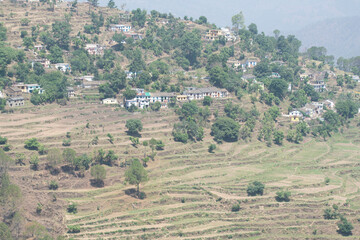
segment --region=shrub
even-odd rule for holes
[[[7,152],[11,150],[11,145],[7,144],[6,143],[3,147],[3,149],[6,153]]]
[[[144,192],[140,192],[139,195],[139,199],[145,199],[146,197],[146,193]]]
[[[231,211],[234,212],[238,212],[240,209],[240,205],[239,204],[235,204],[234,206],[233,204]]]
[[[39,167],[39,159],[37,155],[32,155],[30,161],[29,160],[30,166],[30,168],[35,171],[37,171]]]
[[[80,231],[80,226],[78,225],[74,225],[72,226],[68,226],[68,233],[79,233]]]
[[[161,107],[161,103],[157,101],[157,102],[151,104],[150,107],[153,111],[159,111]]]
[[[68,205],[67,209],[68,213],[72,213],[76,214],[77,212],[77,205],[74,203],[72,203]]]
[[[51,180],[51,181],[49,185],[49,189],[52,190],[57,190],[58,188],[58,184],[55,180]]]
[[[213,101],[211,97],[209,96],[205,96],[203,100],[203,106],[210,106],[211,105]]]
[[[25,148],[29,149],[30,150],[39,150],[39,149],[41,145],[36,138],[32,138],[25,141]]]
[[[280,191],[276,193],[276,197],[275,197],[278,202],[289,202],[290,200],[291,193],[288,191]]]
[[[172,132],[174,139],[174,141],[182,142],[183,143],[187,143],[188,139],[188,135],[189,134],[178,131],[173,131],[173,134]]]
[[[37,204],[36,212],[37,214],[41,214],[43,205],[40,203]]]
[[[341,217],[340,222],[337,223],[338,229],[338,233],[339,233],[344,236],[347,236],[352,235],[352,231],[353,227],[351,223],[344,217]]]
[[[65,146],[70,146],[71,144],[71,139],[69,138],[65,139],[64,138],[62,145]]]
[[[5,137],[1,137],[0,135],[0,145],[3,145],[7,143],[7,138]]]
[[[103,166],[99,165],[94,165],[96,166],[91,167],[91,175],[94,179],[95,183],[95,185],[99,185],[97,186],[103,185],[103,181],[106,177],[106,170]]]
[[[247,194],[250,196],[263,195],[263,193],[265,186],[263,183],[257,181],[253,181],[255,182],[250,183],[247,188]]]
[[[216,145],[214,144],[210,144],[208,148],[208,152],[213,153],[213,152],[216,148]]]

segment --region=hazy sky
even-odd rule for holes
[[[125,3],[126,5],[125,9],[131,10],[138,8],[149,10],[149,11],[154,9],[161,12],[171,13],[177,17],[190,16],[197,18],[202,15],[206,16],[210,22],[220,26],[231,26],[231,17],[238,12],[242,11],[245,17],[245,23],[248,25],[253,22],[257,24],[259,30],[269,34],[275,29],[278,29],[285,32],[296,31],[312,23],[329,18],[360,15],[360,0],[254,0],[250,1],[246,0],[115,0],[118,7]],[[108,0],[100,0],[101,5],[107,4]]]

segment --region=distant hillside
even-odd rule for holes
[[[359,16],[355,17],[351,17],[330,19],[318,22],[319,23],[311,24],[294,34],[302,41],[302,46],[303,50],[312,46],[323,46],[327,48],[329,54],[338,57],[342,56],[347,58],[349,57],[360,56],[360,24],[359,26],[360,17]]]

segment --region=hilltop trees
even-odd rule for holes
[[[242,12],[241,10],[241,12],[233,16],[231,20],[232,22],[233,27],[237,30],[241,29],[239,28],[243,29],[245,28],[245,26],[244,22],[245,22],[244,16]]]
[[[129,167],[126,171],[125,174],[125,181],[131,184],[136,185],[137,196],[139,197],[140,195],[140,190],[139,188],[141,183],[146,182],[148,179],[147,173],[144,167],[140,162],[138,159],[133,159],[130,166]]]

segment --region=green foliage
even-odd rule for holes
[[[63,162],[64,159],[62,154],[60,150],[58,149],[51,149],[48,151],[47,158],[47,164],[51,169],[52,170],[54,169]]]
[[[193,30],[192,32],[188,32],[184,33],[182,37],[179,40],[179,47],[182,51],[182,55],[188,60],[191,66],[195,65],[197,62],[197,58],[200,56],[202,47],[201,36],[200,32],[197,30]]]
[[[33,155],[32,154],[29,162],[31,166],[30,167],[32,170],[37,171],[39,167],[39,160],[38,155],[34,154]]]
[[[264,190],[265,186],[264,184],[258,181],[255,181],[251,183],[250,182],[247,188],[247,194],[250,196],[263,195]]]
[[[134,147],[137,147],[138,144],[140,144],[139,138],[137,137],[131,137],[129,138],[131,142]]]
[[[114,144],[114,138],[109,132],[107,135],[108,139],[108,141],[112,144]]]
[[[1,224],[0,222],[0,239],[13,240],[10,229],[9,228],[3,221]]]
[[[130,119],[126,121],[126,125],[124,126],[128,129],[127,133],[131,135],[135,135],[139,134],[139,133],[143,128],[143,126],[141,120],[137,119]]]
[[[326,208],[324,211],[324,215],[323,213],[324,219],[325,219],[329,220],[338,218],[340,215],[337,210],[338,210],[338,209],[337,205],[333,205],[333,208]]]
[[[36,212],[39,216],[41,214],[43,207],[44,206],[40,203],[38,203],[36,208]]]
[[[220,118],[218,118],[212,126],[211,131],[212,136],[214,136],[215,141],[219,142],[224,141],[237,141],[238,139],[240,126],[237,122],[230,118],[224,117]]]
[[[71,144],[71,139],[67,138],[68,139],[63,139],[63,141],[62,145],[65,146],[70,146]]]
[[[30,150],[39,150],[40,145],[41,145],[36,138],[32,138],[25,141],[25,148],[29,149]]]
[[[117,8],[115,2],[113,0],[109,0],[108,4],[107,5],[109,8],[114,9],[112,8]]]
[[[131,100],[129,99],[134,99],[136,96],[136,91],[134,90],[129,89],[131,88],[126,88],[126,89],[123,93],[123,95],[125,98]]]
[[[71,26],[68,22],[64,21],[56,21],[56,22],[52,24],[52,30],[53,36],[57,45],[61,48],[67,50],[69,49],[70,43],[70,37],[69,35],[71,31]]]
[[[287,90],[288,88],[288,84],[285,80],[281,79],[273,79],[270,84],[268,90],[272,93],[277,97],[280,99],[283,99],[286,95]]]
[[[67,211],[68,213],[72,213],[76,214],[77,212],[77,204],[75,203],[70,203],[67,208]]]
[[[3,145],[7,143],[7,138],[5,137],[1,137],[0,135],[0,145]]]
[[[125,174],[125,181],[129,183],[137,186],[137,191],[138,197],[140,192],[139,189],[140,183],[146,182],[148,179],[147,173],[143,166],[138,159],[133,159],[130,166],[129,167],[126,171]]]
[[[341,221],[337,223],[338,229],[338,233],[339,233],[344,236],[347,236],[352,235],[352,231],[354,227],[353,226],[345,217],[341,217],[340,220]]]
[[[241,28],[241,29],[245,29],[245,25],[244,23],[245,21],[244,16],[242,12],[239,13],[233,16],[231,20],[232,22],[233,27],[238,30]]]
[[[146,10],[142,10],[139,8],[137,9],[132,11],[132,15],[131,19],[132,23],[133,26],[137,26],[141,27],[141,28],[145,26],[146,18],[146,14],[147,14]]]
[[[68,227],[68,231],[66,232],[71,233],[79,233],[81,229],[79,225],[72,225],[70,226],[66,226]]]
[[[336,103],[335,107],[336,109],[338,114],[345,118],[353,118],[358,111],[358,104],[357,104],[353,101],[350,99],[346,99],[348,100],[341,100]]]
[[[290,200],[291,193],[288,191],[280,191],[276,192],[276,198],[275,196],[276,201],[281,202],[289,202]]]
[[[234,204],[231,209],[232,212],[238,212],[240,209],[240,205],[238,204]]]
[[[159,111],[161,107],[161,103],[157,101],[157,102],[150,104],[150,108],[154,111]]]
[[[213,153],[216,148],[216,144],[210,144],[208,148],[208,152]]]
[[[7,34],[6,36],[7,31],[8,30],[4,27],[2,22],[0,22],[0,41],[4,41],[7,40]]]
[[[274,143],[278,145],[282,145],[283,144],[284,134],[282,131],[277,131],[279,130],[275,131],[274,130],[273,139]]]
[[[55,180],[51,180],[51,182],[49,184],[49,189],[52,190],[57,190],[58,188],[58,184]]]
[[[91,167],[91,175],[97,183],[103,182],[103,181],[106,177],[106,168],[105,170],[104,166],[98,165],[96,165]]]
[[[210,96],[205,96],[203,100],[203,106],[210,106],[212,104],[213,100]]]

